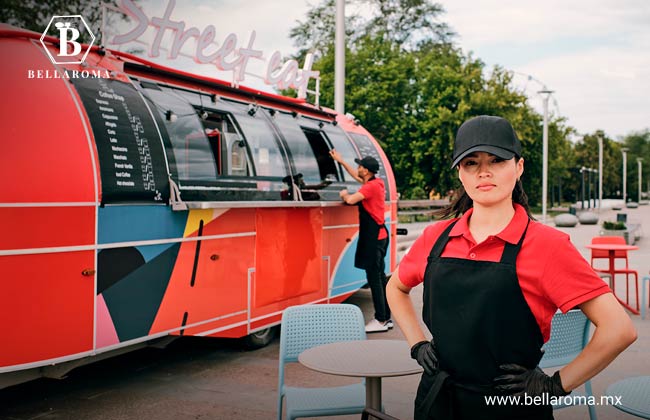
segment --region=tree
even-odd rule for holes
[[[432,188],[443,193],[460,185],[456,170],[449,167],[456,130],[469,117],[486,114],[502,116],[510,120],[522,140],[526,165],[523,181],[532,204],[539,203],[541,198],[542,117],[529,106],[527,96],[511,87],[512,73],[497,67],[487,77],[483,62],[464,53],[449,41],[451,34],[446,25],[438,22],[442,7],[427,1],[411,0],[368,0],[363,2],[374,6],[380,12],[365,20],[359,16],[349,18],[354,28],[347,27],[354,35],[347,38],[346,61],[346,110],[356,116],[375,137],[386,152],[394,171],[398,188],[404,198],[424,198]],[[308,14],[308,20],[323,26],[312,26],[301,22],[292,32],[293,39],[303,45],[300,55],[315,47],[321,54],[313,66],[321,75],[321,104],[331,107],[334,101],[333,0],[328,0]],[[549,166],[558,174],[568,173],[568,163],[562,163],[559,157],[569,155],[570,146],[566,139],[569,130],[561,118],[552,118],[549,127],[550,156],[556,157]]]
[[[365,37],[380,37],[402,48],[410,49],[419,43],[434,39],[435,41],[447,42],[453,37],[453,33],[447,25],[440,21],[440,16],[444,11],[441,5],[425,0],[348,0],[349,5],[364,6],[364,10],[369,10],[372,17],[368,19],[352,12],[349,6],[346,11],[345,26],[347,47],[352,50],[358,47],[359,40]],[[308,52],[316,53],[320,58],[333,54],[335,34],[335,0],[325,0],[320,4],[309,10],[305,21],[298,21],[298,25],[290,30],[290,37],[299,51],[294,57],[301,63]]]
[[[298,21],[298,25],[290,30],[290,37],[298,49],[298,53],[293,57],[302,63],[307,53],[314,53],[319,57],[325,57],[332,50],[335,37],[335,0],[325,0],[325,1],[309,10],[305,21]],[[346,16],[345,28],[346,30],[345,36],[348,43],[353,39],[357,25],[358,16]]]
[[[53,16],[81,15],[90,27],[91,31],[98,37],[101,31],[102,13],[101,3],[106,3],[115,6],[117,5],[117,0],[102,1],[94,0],[47,0],[43,1],[27,0],[4,0],[2,9],[0,7],[0,22],[7,23],[11,25],[41,33],[46,29],[50,21]],[[82,32],[80,38],[81,42],[88,43],[90,40],[88,33]],[[125,15],[122,19],[126,19]]]
[[[363,34],[374,37],[381,37],[403,49],[409,50],[414,49],[422,42],[436,41],[443,43],[448,43],[454,34],[447,24],[441,21],[440,16],[445,12],[441,4],[423,0],[357,0],[357,3],[368,5],[374,16],[366,24],[366,30]]]
[[[642,190],[648,190],[648,186],[650,177],[650,129],[631,133],[623,138],[623,145],[629,149],[627,153],[628,159],[628,195],[632,197],[636,197],[637,201],[643,198],[638,196],[639,189],[638,180],[638,169],[637,158],[642,158],[642,175],[644,178],[646,185],[642,185]]]

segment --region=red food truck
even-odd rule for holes
[[[168,68],[125,53],[93,46],[81,64],[54,64],[44,49],[55,49],[55,41],[39,34],[0,24],[0,81],[2,85],[0,179],[0,388],[41,376],[60,377],[76,366],[179,336],[246,337],[253,347],[267,344],[288,305],[342,302],[366,283],[364,271],[352,267],[358,234],[357,208],[340,203],[339,189],[359,186],[327,152],[334,147],[349,161],[369,154],[381,164],[379,175],[386,183],[385,220],[391,234],[386,263],[388,273],[395,268],[396,188],[389,161],[371,134],[351,118],[306,102]]]

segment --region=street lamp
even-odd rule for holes
[[[547,205],[547,195],[548,173],[548,105],[549,97],[554,92],[545,88],[537,93],[543,95],[543,104],[544,108],[543,121],[543,157],[542,200],[542,222],[546,223]]]
[[[638,201],[639,205],[641,203],[642,183],[642,164],[643,158],[638,157],[637,159],[638,167]]]
[[[336,0],[335,31],[335,105],[335,110],[344,115],[345,79],[345,0]]]
[[[591,168],[587,168],[587,208],[590,209],[591,207]]]
[[[595,209],[597,206],[597,202],[598,194],[597,190],[598,186],[596,182],[597,180],[597,174],[599,173],[598,169],[594,168],[592,168],[592,172],[594,173],[594,184],[593,203],[593,208]]]
[[[581,210],[584,210],[585,206],[584,200],[585,198],[585,189],[584,176],[584,172],[588,169],[584,166],[580,168],[581,180]]]
[[[603,180],[603,138],[602,134],[598,134],[598,151],[599,155],[598,162],[599,166],[598,167],[598,207],[599,211],[602,211],[602,190],[603,184],[602,186]]]
[[[627,153],[630,149],[623,147],[625,148],[621,148],[621,150],[623,158],[623,170],[622,168],[623,178],[622,182],[623,184],[623,205],[625,206],[627,202],[626,178],[627,174]]]

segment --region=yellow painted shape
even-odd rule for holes
[[[184,234],[184,237],[188,237],[198,231],[201,219],[203,221],[204,226],[208,223],[225,213],[229,209],[192,209],[189,213]]]

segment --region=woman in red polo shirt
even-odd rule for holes
[[[442,215],[453,218],[427,227],[400,264],[387,287],[388,300],[394,316],[411,346],[411,355],[425,369],[415,399],[415,419],[553,419],[552,406],[487,405],[484,396],[511,394],[557,397],[566,395],[599,372],[636,339],[636,332],[629,318],[601,280],[571,243],[567,234],[532,220],[520,179],[524,169],[520,142],[508,120],[499,117],[481,116],[466,121],[459,129],[455,140],[452,166],[457,168],[463,189]],[[564,312],[578,306],[597,327],[589,344],[577,358],[550,377],[537,367],[542,355],[541,346],[549,339],[551,319],[558,308]],[[433,337],[431,341],[426,340],[409,296],[410,289],[424,282],[422,317]]]

